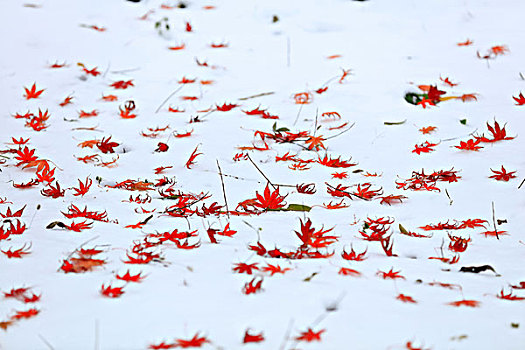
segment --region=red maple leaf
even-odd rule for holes
[[[13,221],[10,222],[10,228],[6,231],[5,235],[7,235],[6,239],[9,235],[21,235],[26,229],[26,228],[25,224],[22,224],[21,221],[17,220],[16,227],[13,223]],[[0,229],[0,237],[1,237],[2,237],[2,233],[3,229],[4,228]],[[1,238],[0,239],[1,240],[3,238]]]
[[[116,277],[117,279],[122,280],[127,282],[131,282],[138,283],[142,282],[145,277],[141,272],[135,275],[131,275],[129,270],[123,275],[118,275],[117,273]]]
[[[444,84],[445,84],[451,87],[453,87],[458,85],[460,85],[456,83],[452,83],[447,76],[444,80],[441,76],[440,79]]]
[[[342,255],[343,259],[353,261],[362,261],[366,259],[365,254],[366,256],[367,250],[366,248],[365,251],[361,253],[356,253],[353,249],[353,247],[351,247],[351,251],[349,253],[344,250],[343,251]]]
[[[429,126],[427,127],[423,127],[420,129],[418,130],[423,134],[428,134],[436,130],[438,128],[434,126]]]
[[[464,42],[457,43],[457,46],[469,46],[473,44],[473,43],[474,42],[469,39],[468,39]]]
[[[88,176],[83,184],[80,180],[79,178],[78,180],[79,184],[79,188],[72,188],[72,189],[77,192],[72,195],[76,196],[84,196],[89,190],[92,184],[92,181]]]
[[[210,343],[210,342],[207,338],[203,336],[199,336],[198,332],[190,340],[176,339],[176,344],[178,347],[185,348],[196,347],[200,347],[206,343]]]
[[[237,263],[233,269],[232,270],[238,273],[245,273],[251,275],[254,269],[255,270],[259,270],[259,268],[257,265],[257,263],[250,264],[242,263]]]
[[[308,328],[306,332],[301,332],[301,334],[295,338],[298,341],[304,341],[308,342],[317,341],[321,341],[321,334],[325,332],[327,330],[323,329],[321,330],[316,332],[314,331],[310,328]]]
[[[247,295],[252,294],[259,292],[262,288],[262,284],[263,280],[262,278],[256,282],[257,278],[253,278],[250,282],[246,283],[243,288],[243,293]]]
[[[165,350],[172,349],[178,346],[174,343],[170,343],[162,342],[157,344],[152,344],[148,346],[148,349],[153,350]]]
[[[348,173],[346,172],[334,172],[336,173],[332,173],[332,178],[337,179],[346,179],[348,177]]]
[[[100,113],[96,110],[92,110],[91,112],[87,112],[83,110],[82,109],[79,113],[79,118],[85,118],[98,116],[98,113]]]
[[[341,267],[338,273],[338,274],[348,276],[352,276],[357,277],[361,276],[361,273],[358,271],[354,269],[343,267]]]
[[[33,155],[34,154],[36,150],[34,149],[30,150],[27,146],[22,150],[17,150],[17,157],[14,158],[20,161],[15,166],[19,166],[23,164],[29,163],[38,159],[38,157]]]
[[[389,272],[378,271],[377,274],[378,275],[382,277],[384,279],[399,279],[397,278],[405,279],[405,277],[401,275],[400,274],[401,271],[393,271],[393,268],[391,268]]]
[[[381,199],[380,204],[386,204],[391,205],[395,203],[402,203],[403,198],[404,199],[407,199],[408,197],[401,195],[389,195],[385,196],[379,197]]]
[[[187,169],[191,169],[191,165],[192,166],[196,163],[195,160],[197,156],[202,155],[202,153],[197,153],[199,145],[198,144],[190,156],[185,165],[185,166]]]
[[[435,150],[431,147],[434,147],[438,145],[427,141],[426,141],[418,146],[416,143],[414,151],[413,149],[411,153],[415,153],[419,155],[422,153],[429,153]]]
[[[282,268],[281,266],[277,265],[266,264],[268,265],[264,267],[263,266],[262,271],[267,272],[269,272],[271,275],[272,276],[277,273],[279,273],[283,274],[287,271],[291,270],[291,268]]]
[[[102,100],[107,102],[111,102],[119,100],[118,99],[118,97],[114,95],[102,95]]]
[[[24,96],[26,99],[27,100],[34,98],[36,99],[37,98],[42,94],[45,89],[39,90],[37,92],[36,87],[36,83],[34,83],[30,89],[24,87],[25,91],[25,95]]]
[[[382,194],[382,188],[380,188],[376,190],[370,190],[371,186],[372,186],[371,183],[365,183],[361,184],[358,184],[357,189],[356,191],[352,193],[354,195],[362,199],[364,199],[369,200],[378,195]]]
[[[134,80],[130,80],[126,81],[120,80],[121,81],[117,81],[109,85],[116,89],[126,89],[130,86],[134,86],[133,81]]]
[[[279,188],[277,188],[272,192],[270,192],[269,185],[267,184],[262,196],[256,191],[256,198],[257,202],[254,202],[253,205],[260,208],[264,210],[277,210],[283,208],[286,204],[284,200],[286,196],[281,196],[279,193]]]
[[[434,102],[438,102],[440,100],[440,96],[446,93],[445,91],[440,91],[442,90],[437,89],[437,86],[433,86],[431,85],[427,93],[428,99]]]
[[[222,106],[216,105],[216,110],[224,112],[229,111],[239,106],[235,104],[228,104],[224,103],[225,104],[221,105]]]
[[[41,190],[41,194],[48,197],[55,198],[63,197],[65,193],[65,189],[63,190],[61,189],[59,184],[57,180],[55,183],[55,187],[52,186],[54,185],[48,184],[49,188]]]
[[[417,301],[416,301],[410,296],[405,295],[400,293],[396,298],[397,299],[402,301],[406,303],[417,303]]]
[[[96,145],[102,153],[106,154],[107,153],[115,153],[114,149],[112,148],[120,146],[119,145],[119,143],[115,142],[110,142],[111,138],[111,136],[106,139],[107,138],[104,138],[100,141],[97,142]]]
[[[512,294],[512,291],[507,294],[504,293],[504,289],[502,289],[499,294],[496,295],[498,298],[508,300],[514,301],[525,300],[525,297],[520,297]]]
[[[464,299],[457,301],[448,303],[448,305],[454,306],[457,307],[461,306],[476,307],[480,305],[480,302],[475,300],[468,300]]]
[[[40,310],[39,310],[35,308],[31,308],[31,309],[24,311],[17,311],[13,316],[9,317],[13,320],[27,319],[35,316],[39,314]]]
[[[92,228],[92,222],[88,223],[85,222],[87,221],[83,221],[78,223],[73,222],[69,225],[65,225],[65,226],[68,230],[76,232],[80,232],[83,230]]]
[[[457,229],[470,228],[485,227],[484,223],[487,223],[487,220],[479,219],[466,219],[468,220],[463,220],[461,224]]]
[[[258,334],[251,334],[249,333],[249,329],[247,329],[243,338],[243,342],[244,344],[249,343],[258,343],[264,341],[265,339],[262,332]]]
[[[482,146],[478,146],[481,141],[481,139],[473,140],[475,139],[469,139],[468,141],[464,142],[465,141],[460,141],[460,145],[458,146],[453,146],[456,148],[463,150],[477,151],[482,148],[484,148]]]
[[[49,168],[47,164],[47,161],[44,161],[46,165],[42,168],[40,172],[37,171],[36,176],[37,174],[37,180],[42,183],[46,182],[49,183],[53,182],[55,180],[54,177],[54,173],[56,168],[49,170]]]
[[[475,138],[481,140],[481,142],[495,142],[503,140],[510,140],[516,138],[514,137],[507,137],[506,135],[505,124],[502,129],[498,122],[494,120],[494,126],[489,125],[488,121],[487,123],[487,127],[493,138],[491,139],[486,138],[484,135]]]
[[[301,232],[294,231],[296,234],[303,243],[302,247],[323,248],[334,243],[338,240],[338,236],[325,236],[325,234],[333,230],[333,228],[325,230],[323,230],[324,227],[317,231],[311,226],[313,225],[310,219],[308,219],[303,223],[302,219],[300,219],[301,228]]]
[[[502,165],[501,170],[502,171],[497,171],[490,169],[495,175],[489,176],[489,178],[493,178],[498,181],[504,181],[506,182],[510,180],[511,179],[517,177],[513,174],[517,172],[515,171],[507,172],[505,168]]]
[[[0,216],[5,219],[5,218],[20,217],[22,216],[23,212],[26,207],[26,205],[25,204],[22,208],[15,212],[12,212],[10,207],[8,207],[5,214],[0,213]]]
[[[169,50],[176,51],[183,50],[185,48],[185,44],[183,42],[182,44],[174,46],[172,46],[168,47]]]
[[[31,254],[30,253],[31,244],[27,245],[25,244],[20,248],[15,250],[11,250],[14,248],[10,248],[10,249],[6,251],[2,250],[0,251],[5,254],[8,258],[21,258],[25,255]]]
[[[65,106],[70,104],[72,103],[73,97],[71,96],[66,97],[59,105],[62,107],[66,107]]]
[[[107,287],[103,284],[101,288],[100,292],[103,296],[111,298],[117,298],[124,294],[123,287],[113,287],[110,285],[107,286]]]
[[[518,97],[514,97],[513,95],[513,99],[515,100],[517,106],[525,105],[525,98],[521,92],[520,93]]]

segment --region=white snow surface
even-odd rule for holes
[[[30,245],[30,253],[19,259],[0,254],[0,322],[12,320],[17,312],[37,308],[37,316],[15,321],[0,332],[0,349],[145,349],[158,343],[176,344],[177,339],[190,340],[196,333],[209,340],[202,349],[466,349],[525,349],[525,301],[497,298],[501,291],[525,298],[525,291],[509,287],[525,280],[524,262],[525,188],[517,189],[525,174],[525,106],[517,106],[512,97],[524,91],[525,55],[524,2],[507,0],[416,0],[186,1],[187,8],[177,8],[177,1],[31,0],[1,2],[0,13],[3,52],[0,56],[1,150],[18,149],[11,138],[31,138],[26,146],[56,169],[55,178],[66,192],[62,198],[41,196],[42,184],[23,190],[12,186],[35,178],[35,169],[17,166],[16,153],[1,153],[0,197],[11,203],[0,204],[0,214],[26,206],[20,221],[28,227],[25,232],[0,241],[2,252]],[[191,208],[225,203],[216,161],[225,173],[224,183],[229,209],[265,190],[267,181],[249,160],[233,161],[236,153],[246,152],[275,185],[316,184],[315,195],[300,194],[294,187],[279,187],[287,202],[312,206],[311,212],[271,211],[249,216],[227,215],[179,218],[162,215],[167,206],[176,204],[150,189],[151,202],[141,205],[124,201],[147,193],[107,187],[125,180],[154,181],[164,176],[177,179],[174,188],[185,193],[209,193],[210,197]],[[279,259],[258,255],[247,247],[260,241],[267,249],[296,250],[302,243],[294,231],[308,218],[316,229],[332,228],[339,241],[319,251],[335,255],[320,259]],[[147,234],[175,230],[198,230],[199,248],[185,251],[168,242],[155,249],[164,259],[141,265],[126,264],[126,251]],[[268,142],[270,151],[241,150],[237,147],[262,146],[254,131],[272,132],[272,125],[314,133],[317,115],[318,135],[328,138],[352,126],[347,132],[323,142],[327,150],[310,151],[296,144]],[[321,204],[341,200],[328,195],[325,184],[349,186],[370,182],[386,194],[405,195],[403,202],[385,206],[377,196],[369,201],[345,198],[346,208],[327,210]],[[396,189],[396,183],[423,169],[427,172],[457,169],[458,182],[437,182],[441,192]],[[45,227],[53,221],[82,222],[83,218],[67,219],[62,214],[71,204],[94,211],[106,211],[110,222],[93,222],[92,228],[79,232]],[[367,218],[390,217],[394,257],[386,256],[379,242],[363,241],[359,232]],[[61,263],[87,241],[83,248],[103,248],[104,265],[83,273],[63,273]],[[406,103],[405,92],[421,92],[417,85],[435,85],[449,96],[476,93],[477,101],[448,100],[426,108]],[[313,162],[306,171],[289,169],[293,162],[275,162],[287,152],[308,160],[327,155],[359,164],[349,168],[329,168]],[[478,134],[490,135],[486,127],[498,121],[514,139],[482,144],[480,151],[464,151],[454,147]],[[424,232],[420,226],[469,219],[487,220],[484,227]],[[38,109],[50,111],[47,129],[36,131],[25,126],[26,120],[12,118],[17,113],[38,113]],[[239,262],[291,268],[284,274],[257,271],[252,275],[235,273],[232,268]],[[111,155],[78,146],[79,142],[107,137],[120,144]],[[28,287],[42,298],[33,304],[2,296],[13,288]],[[85,164],[76,158],[92,154],[108,162],[119,155],[115,168]],[[238,233],[231,237],[215,236],[220,244],[211,244],[206,228],[223,229],[227,224]],[[448,234],[471,239],[465,252],[450,252]],[[108,299],[100,293],[101,285],[124,286],[124,295]],[[122,119],[118,113],[127,100],[134,100],[136,119]],[[368,251],[364,261],[345,261],[340,254],[352,247],[358,252]],[[126,283],[114,277],[127,271],[147,276],[141,283]],[[263,279],[262,290],[246,296],[242,288],[253,278]],[[517,176],[506,182],[488,178],[503,166]],[[94,183],[84,196],[73,196],[75,187],[88,176]],[[490,60],[477,58],[499,44],[509,51]],[[460,267],[487,265],[496,269],[477,274],[460,272]],[[308,328],[321,333],[319,342],[296,340]],[[425,140],[436,144],[434,152],[417,154],[411,151]],[[258,107],[280,117],[274,120],[244,114]],[[36,99],[25,99],[23,91],[34,84],[45,91]],[[127,228],[152,214],[138,214],[139,207],[156,212],[143,228]],[[252,334],[264,334],[264,342],[242,344],[246,329]],[[170,125],[154,139],[141,136],[143,130]],[[295,93],[312,92],[310,104],[295,104]],[[421,234],[432,234],[431,239],[401,235],[399,225]],[[406,279],[383,279],[377,272],[392,269]],[[197,145],[201,154],[189,170],[184,165]],[[171,29],[160,34],[154,24],[166,17]],[[135,85],[120,91],[109,85],[122,79]],[[322,112],[338,112],[342,119],[325,123]],[[441,246],[444,257],[461,257],[455,265],[428,258],[441,257]],[[494,230],[494,220],[505,220],[497,228],[500,239],[480,233]],[[478,307],[449,305],[463,299],[479,301]],[[342,266],[360,271],[359,277],[338,274]],[[86,75],[77,62],[101,72],[98,76]],[[228,112],[213,111],[227,102],[239,105]],[[79,111],[98,110],[98,117],[79,118]],[[395,298],[401,293],[418,302],[408,304]],[[436,125],[434,133],[423,135],[418,129]],[[432,282],[451,283],[462,288],[446,289]],[[170,146],[167,152],[155,152],[160,141]],[[332,179],[332,173],[346,171],[347,179]],[[118,101],[102,101],[102,95],[116,94]],[[342,83],[337,82],[344,69],[352,70]],[[72,105],[59,106],[66,96],[73,96]],[[440,77],[459,83],[455,88],[445,85]],[[181,87],[159,111],[155,111],[172,92]],[[161,166],[172,166],[157,176],[153,170]],[[197,80],[192,84],[179,84],[183,77]],[[186,110],[182,113],[168,112],[169,106]],[[196,101],[183,101],[181,96],[198,96]],[[211,44],[227,43],[227,48],[211,48]],[[62,68],[49,68],[55,62],[68,64]],[[241,100],[267,91],[274,94]],[[325,85],[329,89],[320,95],[314,91]],[[101,32],[88,27],[92,24],[107,30]],[[214,80],[212,85],[198,84],[201,80]],[[173,137],[192,130],[188,138]],[[184,50],[167,49],[185,43]],[[186,22],[192,23],[192,33],[185,30]],[[469,38],[473,45],[457,46]],[[346,122],[345,129],[329,130]],[[198,115],[203,122],[188,123]],[[367,171],[381,176],[363,177]]]

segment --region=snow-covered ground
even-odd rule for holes
[[[458,0],[187,1],[182,9],[177,1],[26,1],[4,1],[0,6],[3,53],[0,57],[0,112],[2,116],[0,158],[0,213],[4,222],[0,234],[0,349],[140,349],[200,347],[214,349],[525,349],[524,188],[518,189],[524,177],[525,99],[518,97],[525,88],[524,2],[507,0]],[[417,93],[419,104],[408,104],[404,97],[407,92]]]

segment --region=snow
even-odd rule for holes
[[[523,188],[524,110],[511,98],[523,91],[524,81],[520,76],[524,57],[522,15],[525,5],[514,0],[454,1],[372,0],[363,2],[344,0],[187,2],[187,8],[177,8],[177,1],[35,1],[1,3],[0,20],[4,51],[0,58],[1,150],[18,149],[10,138],[31,138],[27,146],[56,169],[55,176],[66,195],[55,199],[41,195],[44,184],[21,190],[12,186],[35,178],[35,168],[17,167],[16,153],[5,153],[0,175],[0,196],[13,204],[0,204],[0,214],[26,207],[20,220],[28,227],[24,233],[0,241],[2,252],[31,243],[30,253],[19,259],[0,254],[0,290],[6,294],[13,288],[28,287],[42,298],[33,304],[10,298],[0,298],[0,322],[10,320],[16,312],[37,308],[39,315],[16,321],[0,332],[0,349],[146,349],[151,345],[191,339],[197,333],[211,341],[201,346],[206,349],[406,349],[410,346],[428,349],[522,349],[525,344],[525,301],[498,299],[500,291],[525,298],[525,291],[509,287],[525,280],[522,261],[525,253]],[[312,206],[311,212],[269,211],[250,216],[216,215],[176,218],[161,214],[175,200],[163,199],[156,189],[148,191],[152,202],[140,205],[124,201],[147,193],[108,187],[128,179],[151,182],[164,176],[176,179],[175,189],[187,193],[211,195],[191,208],[225,203],[217,163],[225,174],[224,183],[230,212],[241,202],[263,193],[268,182],[249,160],[233,161],[236,153],[247,153],[274,185],[316,184],[314,195],[299,194],[293,187],[279,186],[286,202]],[[319,251],[336,253],[325,259],[279,259],[259,256],[247,247],[260,241],[267,249],[295,250],[302,244],[295,232],[308,217],[316,229],[333,227],[339,242]],[[202,245],[192,250],[177,249],[172,242],[155,248],[164,259],[143,265],[126,265],[126,252],[149,233],[199,230],[189,243]],[[328,137],[345,132],[324,142],[327,150],[310,151],[296,144],[268,141],[269,151],[242,151],[237,147],[264,146],[254,131],[272,132],[272,125],[313,134],[317,115],[318,136]],[[325,184],[349,186],[370,182],[385,193],[409,197],[401,203],[383,206],[377,197],[369,201],[345,198],[348,208],[327,210],[321,204],[341,201],[328,195]],[[404,191],[395,185],[423,168],[426,173],[454,169],[461,178],[455,183],[437,182],[440,191]],[[395,257],[386,256],[379,243],[362,240],[359,232],[367,218],[395,218],[391,228]],[[85,273],[63,273],[61,263],[85,243],[84,248],[100,247],[105,264]],[[406,103],[405,92],[421,93],[417,85],[435,85],[449,96],[476,93],[477,101],[448,100],[426,108]],[[109,222],[94,221],[92,229],[75,232],[57,228],[45,229],[51,222],[80,223],[84,218],[66,219],[63,214],[71,204],[92,211],[107,211]],[[496,121],[515,139],[482,144],[478,152],[457,150],[458,143],[482,134]],[[329,168],[313,162],[305,172],[288,168],[293,163],[274,161],[287,152],[306,160],[329,156],[359,164],[349,168]],[[424,232],[419,226],[478,218],[486,220],[485,227]],[[257,271],[252,275],[233,273],[232,267],[241,262],[292,268],[283,275]],[[39,109],[52,115],[41,132],[24,126],[27,120],[12,118],[14,114],[37,113]],[[119,145],[112,154],[78,146],[79,142],[110,137]],[[450,252],[448,234],[471,239],[465,252]],[[237,233],[232,237],[215,236],[220,244],[212,244],[206,231],[210,227],[221,231],[228,223]],[[79,162],[77,158],[96,153],[105,163],[118,157],[115,168]],[[109,299],[100,293],[101,285],[124,286],[124,295]],[[356,252],[368,251],[363,262],[345,261],[340,254],[352,246]],[[488,177],[503,166],[518,176],[505,183]],[[125,283],[114,278],[127,272],[147,275],[142,283]],[[255,277],[263,279],[261,292],[243,295],[243,287]],[[322,332],[320,341],[307,342],[294,340],[309,328]],[[135,101],[134,119],[121,119],[119,111],[129,99]],[[78,198],[72,189],[88,177],[94,182],[87,194]],[[461,267],[489,264],[497,272],[461,273]],[[431,153],[413,154],[414,145],[427,141],[438,144]],[[478,58],[499,44],[510,50],[489,60]],[[244,114],[258,107],[280,117],[274,120]],[[246,329],[252,334],[264,333],[264,342],[242,344]],[[36,99],[24,99],[24,89],[33,85],[45,91]],[[314,100],[308,104],[295,104],[294,94],[311,91]],[[500,239],[480,234],[494,229],[492,205],[497,219],[508,221],[497,226]],[[432,238],[412,238],[401,234],[398,225],[421,234],[433,234]],[[377,272],[399,271],[406,279],[384,280]],[[442,245],[445,258],[461,257],[455,265],[427,258],[440,256]],[[154,23],[167,17],[171,29],[160,34]],[[155,138],[143,137],[141,132],[170,125]],[[134,86],[119,91],[109,85],[117,81],[132,81]],[[338,275],[341,266],[360,271],[361,277]],[[325,123],[322,113],[337,111],[342,119]],[[479,307],[449,305],[463,299],[480,301]],[[190,170],[184,166],[197,145],[200,153]],[[77,63],[100,70],[100,76],[87,75]],[[401,293],[413,297],[418,303],[405,303],[395,298]],[[212,111],[228,103],[240,105],[228,112]],[[99,111],[96,117],[79,118],[79,111]],[[418,129],[436,125],[437,131],[424,136]],[[458,285],[462,289],[434,286],[433,281]],[[151,216],[141,229],[125,228]],[[332,173],[346,171],[348,179],[332,179]],[[160,141],[170,146],[167,152],[155,152]],[[102,95],[117,95],[116,102],[102,101]],[[439,77],[460,83],[454,87],[446,86]],[[161,166],[173,166],[157,176],[153,170]],[[58,106],[68,96],[73,96],[72,105]],[[194,84],[180,85],[181,78],[196,79]],[[186,110],[182,113],[169,113],[168,106]],[[185,49],[174,51],[167,48],[185,43]],[[66,68],[49,68],[54,63],[67,63]],[[183,101],[181,96],[197,96],[199,100]],[[469,39],[474,43],[468,47],[456,45]],[[156,212],[138,215],[139,207]],[[329,89],[320,95],[314,91],[325,85]],[[163,101],[178,88],[177,92],[156,112]],[[173,136],[194,130],[189,138]],[[228,45],[223,48],[210,48],[211,43]],[[339,84],[344,69],[351,73]],[[348,121],[344,129],[328,130]],[[203,80],[214,80],[210,86],[198,83]],[[202,122],[188,123],[198,115]],[[186,21],[194,31],[185,32]],[[366,172],[382,175],[365,177]]]

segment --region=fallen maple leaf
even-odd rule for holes
[[[402,301],[406,303],[417,303],[417,301],[416,301],[410,296],[405,295],[400,293],[396,298],[397,299]]]
[[[265,339],[262,332],[258,334],[250,334],[248,328],[245,332],[243,339],[243,343],[245,344],[250,343],[258,343],[264,341]]]
[[[516,105],[519,106],[525,105],[525,96],[520,92],[520,93],[518,97],[514,97],[513,95],[513,99],[516,101]]]
[[[312,342],[313,341],[321,341],[321,334],[325,332],[327,330],[323,329],[321,330],[316,332],[314,331],[310,328],[308,328],[306,332],[301,332],[301,334],[295,338],[295,340],[300,341]]]
[[[39,90],[37,91],[36,87],[36,83],[34,83],[30,89],[24,87],[25,91],[25,95],[24,96],[26,99],[27,100],[35,98],[35,99],[39,97],[44,91],[46,89]]]
[[[89,190],[92,184],[92,181],[88,176],[83,184],[80,180],[79,178],[78,180],[79,184],[79,188],[72,188],[72,189],[77,192],[72,195],[76,196],[84,196]]]
[[[498,181],[504,181],[506,182],[510,180],[511,179],[517,177],[513,174],[517,172],[515,171],[507,172],[505,168],[502,165],[501,170],[502,171],[497,171],[490,169],[495,175],[489,176],[489,178],[492,178]]]
[[[202,153],[197,153],[199,145],[198,144],[190,156],[185,165],[185,166],[187,169],[191,169],[191,167],[195,164],[195,160],[197,156],[202,155]]]
[[[107,286],[107,287],[103,284],[101,288],[100,292],[103,296],[111,298],[117,298],[124,294],[123,287],[113,287],[110,285]]]
[[[176,345],[181,348],[200,347],[206,343],[210,343],[210,340],[203,336],[199,336],[198,332],[190,340],[176,339]]]
[[[448,303],[448,305],[454,306],[457,307],[463,306],[474,307],[478,307],[480,304],[480,302],[475,300],[468,300],[465,299],[457,301]]]

